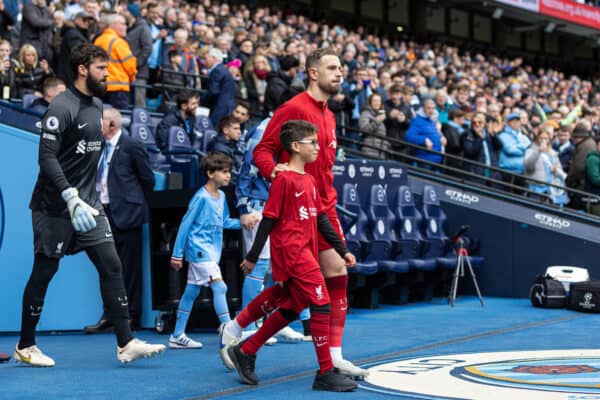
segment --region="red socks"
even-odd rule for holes
[[[310,327],[314,345],[320,369],[319,372],[322,374],[328,371],[334,367],[330,352],[330,313],[311,312]]]
[[[347,299],[346,295],[348,280],[348,275],[343,275],[324,279],[330,296],[331,304],[330,302],[331,310],[330,319],[329,346],[334,347],[341,347],[342,343],[342,339],[345,323],[347,311]]]
[[[289,321],[283,316],[279,310],[278,310],[266,319],[263,324],[254,335],[251,336],[241,347],[242,352],[246,354],[256,354],[262,345],[270,338],[280,330],[289,324]]]
[[[273,311],[276,307],[276,300],[286,291],[280,286],[276,284],[264,290],[249,303],[239,314],[236,318],[236,320],[242,329]]]

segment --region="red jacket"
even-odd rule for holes
[[[320,149],[317,161],[306,165],[306,171],[313,176],[316,180],[323,207],[327,214],[336,218],[335,206],[337,202],[337,193],[333,185],[333,167],[335,160],[337,145],[336,134],[336,125],[334,115],[329,109],[326,102],[315,101],[306,91],[287,101],[276,110],[253,154],[254,162],[263,176],[269,178],[276,163],[286,163],[290,157],[282,146],[279,137],[280,129],[283,124],[290,120],[305,120],[317,126]]]

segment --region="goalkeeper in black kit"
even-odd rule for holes
[[[98,271],[103,302],[114,325],[118,344],[117,357],[120,362],[127,363],[142,357],[149,357],[164,351],[165,346],[149,344],[132,337],[129,325],[128,302],[121,275],[121,264],[114,243],[109,224],[98,197],[96,176],[100,169],[105,167],[102,139],[102,103],[98,98],[106,93],[107,55],[104,50],[91,44],[83,44],[73,49],[70,56],[70,64],[76,78],[73,86],[55,98],[42,118],[41,135],[39,145],[39,173],[30,204],[34,234],[34,265],[23,296],[20,339],[14,354],[15,361],[38,367],[51,367],[55,364],[53,359],[43,353],[35,344],[35,329],[42,311],[47,288],[58,268],[60,259],[65,255],[85,251]]]

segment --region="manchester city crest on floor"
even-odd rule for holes
[[[600,399],[600,350],[584,349],[569,350],[530,351],[456,354],[387,361],[369,366],[370,376],[361,384],[361,388],[381,393],[419,399],[444,400],[448,399],[491,400],[577,400]]]

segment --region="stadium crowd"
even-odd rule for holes
[[[200,105],[210,109],[210,122],[217,129],[222,118],[231,114],[240,99],[251,117],[242,128],[246,132],[274,110],[287,86],[303,87],[306,77],[304,66],[307,54],[320,47],[333,47],[342,59],[344,81],[340,91],[328,101],[336,117],[338,137],[342,144],[372,157],[389,158],[396,152],[411,153],[418,158],[502,180],[499,172],[480,165],[493,166],[551,184],[600,193],[600,184],[593,157],[586,161],[588,154],[597,152],[594,140],[599,135],[600,93],[598,80],[569,76],[555,69],[535,69],[520,58],[507,58],[491,53],[468,52],[442,43],[420,43],[371,34],[361,25],[353,30],[340,24],[332,25],[279,9],[255,8],[206,0],[196,4],[175,0],[118,3],[76,0],[66,3],[35,0],[23,7],[20,22],[5,12],[0,1],[0,53],[5,61],[0,65],[0,79],[4,98],[21,98],[29,94],[43,96],[45,103],[72,81],[65,62],[72,47],[83,42],[94,42],[109,51],[109,86],[105,102],[119,108],[135,105],[145,107],[147,98],[160,98],[160,111],[170,110],[169,125],[179,124],[193,137],[192,119],[195,108],[187,109],[190,94],[180,102],[175,99],[183,86],[197,91]],[[523,185],[552,199],[554,203],[583,207],[579,199],[570,199],[567,193],[542,183],[524,181]],[[434,151],[414,150],[393,138]],[[481,163],[476,165],[439,154],[444,153]],[[156,134],[159,147],[164,135]]]

